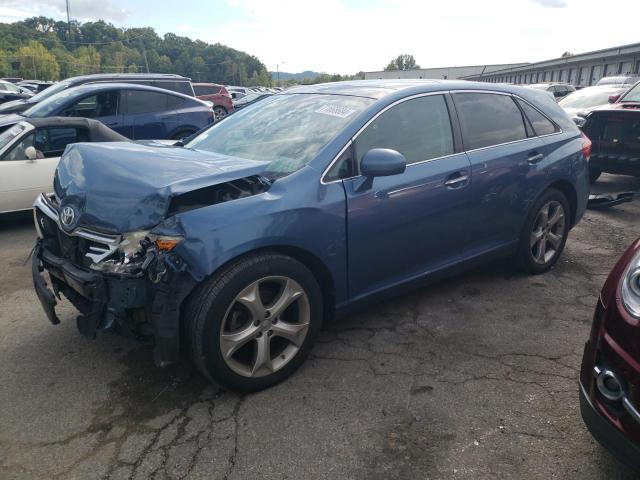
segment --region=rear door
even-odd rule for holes
[[[478,92],[452,93],[461,125],[463,142],[471,164],[472,197],[468,234],[468,254],[473,255],[504,246],[518,239],[532,199],[536,196],[544,180],[544,172],[541,167],[545,160],[544,142],[528,133],[523,114],[512,96],[506,94]]]
[[[124,106],[126,123],[131,126],[132,134],[131,138],[135,140],[148,139],[167,139],[177,125],[177,121],[173,112],[167,111],[168,95],[161,92],[157,92],[140,90],[124,90],[125,99]]]
[[[373,148],[390,148],[404,154],[408,164],[404,174],[375,178],[369,187],[363,188],[363,177],[356,177],[343,180],[347,196],[350,297],[358,298],[395,284],[417,277],[458,260],[463,248],[471,199],[470,166],[467,156],[456,148],[457,125],[452,123],[445,94],[439,94],[407,99],[391,107],[376,118],[355,138],[353,155],[357,166],[366,152]],[[349,176],[348,167],[343,175]]]

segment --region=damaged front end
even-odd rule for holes
[[[55,196],[40,195],[34,206],[34,219],[39,234],[32,261],[32,268],[35,290],[50,321],[54,324],[60,323],[54,308],[63,294],[81,313],[77,318],[77,328],[85,335],[94,337],[98,331],[114,331],[140,338],[153,338],[155,346],[154,358],[157,365],[164,366],[177,361],[179,356],[179,325],[180,305],[196,284],[183,261],[173,250],[183,239],[178,235],[158,235],[149,230],[117,235],[96,232],[81,227],[70,230],[64,226],[72,212],[63,207],[62,212]],[[49,272],[52,291],[48,288],[43,272]]]

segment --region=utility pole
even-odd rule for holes
[[[70,13],[69,0],[66,0],[66,9],[67,17],[68,29],[68,33],[69,41],[72,41],[72,37],[70,19]]]
[[[286,62],[282,61],[284,62],[281,62],[276,65],[277,67],[277,85],[279,88],[280,84],[279,67],[281,64],[285,64]]]

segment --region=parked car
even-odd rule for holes
[[[0,80],[7,81],[13,83],[17,83],[23,80],[22,78],[18,77],[4,77],[0,79]]]
[[[582,117],[577,119],[578,125],[583,124],[585,116],[592,110],[598,107],[605,106],[609,103],[612,96],[619,96],[628,89],[616,86],[608,85],[603,86],[597,86],[587,87],[576,91],[568,95],[559,101],[559,104],[570,117]]]
[[[237,110],[244,108],[257,102],[269,97],[273,95],[272,93],[258,92],[250,93],[243,97],[239,99],[233,100],[234,109]]]
[[[335,83],[294,88],[226,117],[187,142],[184,148],[172,146],[76,144],[68,148],[58,165],[53,196],[39,196],[34,213],[40,233],[33,259],[34,286],[49,319],[57,324],[56,301],[41,272],[48,271],[55,292],[61,292],[82,312],[77,324],[81,332],[91,336],[104,329],[153,334],[156,364],[163,366],[178,360],[181,346],[188,348],[194,363],[210,378],[231,389],[246,392],[268,387],[291,375],[308,355],[323,320],[497,257],[512,256],[524,271],[537,274],[549,270],[559,258],[570,230],[584,214],[589,188],[587,161],[591,144],[548,94],[529,89],[470,82],[374,80]]]
[[[247,95],[250,91],[247,87],[227,86],[225,87],[230,94],[233,100],[242,98]]]
[[[54,173],[61,155],[68,144],[79,142],[102,142],[127,141],[123,137],[94,119],[50,117],[40,118],[21,119],[9,124],[3,122],[0,126],[0,213],[4,213],[31,209],[34,201],[39,194],[52,191]]]
[[[45,90],[54,84],[53,82],[42,81],[32,80],[24,80],[17,83],[18,86],[29,90],[35,94]]]
[[[580,401],[582,417],[593,436],[618,459],[640,473],[640,240],[637,240],[622,256],[609,275],[601,291],[594,314],[590,337],[585,346],[580,375]]]
[[[611,86],[627,87],[627,88],[632,86],[640,80],[640,74],[630,74],[626,75],[612,76],[604,77],[595,84],[598,86],[606,85]]]
[[[593,151],[590,163],[590,176],[592,181],[596,181],[602,172],[635,176],[640,176],[640,81],[620,97],[611,99],[616,103],[595,109],[588,114],[582,127],[583,131],[593,141]]]
[[[234,108],[230,94],[224,86],[211,83],[192,83],[195,93],[197,99],[213,102],[213,109],[216,120],[224,118],[227,114],[232,113]]]
[[[195,96],[191,83],[189,78],[171,74],[93,74],[89,75],[68,78],[59,82],[43,91],[31,97],[6,103],[0,106],[0,114],[19,113],[26,110],[36,104],[56,94],[69,88],[89,83],[93,84],[98,83],[124,83],[153,86],[181,93],[190,96]]]
[[[542,83],[538,84],[527,85],[527,88],[531,88],[545,91],[550,94],[558,101],[565,97],[576,90],[575,86],[570,84],[552,83]]]
[[[0,104],[2,104],[16,100],[27,99],[33,95],[33,93],[25,89],[21,89],[20,87],[13,83],[6,81],[0,80]]]
[[[112,129],[128,138],[136,140],[145,139],[179,139],[188,136],[214,121],[214,115],[211,107],[201,100],[164,89],[134,84],[101,83],[81,85],[64,90],[38,103],[22,113],[25,118],[36,118],[54,116],[67,116],[91,118],[99,120]],[[6,120],[11,122],[14,116],[8,115]]]

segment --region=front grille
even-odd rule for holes
[[[56,255],[63,258],[80,267],[89,268],[93,263],[97,263],[108,258],[115,252],[120,241],[120,236],[107,235],[80,228],[69,234],[62,230],[58,224],[57,209],[54,203],[42,196],[37,200],[34,212],[34,219],[37,224],[43,239],[48,249]]]

